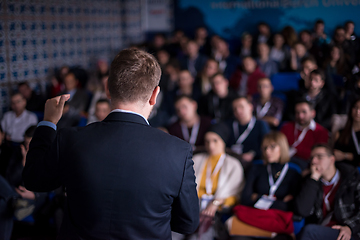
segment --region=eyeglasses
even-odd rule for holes
[[[264,151],[265,152],[269,147],[271,151],[272,150],[273,150],[278,146],[280,145],[276,144],[269,144],[271,145],[264,146],[262,147],[262,151]]]

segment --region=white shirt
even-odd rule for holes
[[[147,119],[142,115],[138,113],[132,111],[120,109],[115,109],[111,111],[111,113],[114,112],[118,112],[129,113],[134,114],[140,116],[145,120],[148,125],[150,125]]]
[[[24,134],[25,132],[30,126],[37,125],[38,121],[37,116],[33,113],[29,111],[25,110],[24,111],[20,116],[16,117],[16,116],[15,112],[11,111],[5,113],[3,118],[1,122],[1,125],[5,133],[10,136],[12,142],[20,142],[24,141]]]

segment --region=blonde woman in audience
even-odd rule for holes
[[[289,146],[285,136],[282,132],[273,131],[264,136],[262,143],[263,163],[254,163],[247,176],[246,183],[241,198],[241,205],[234,208],[235,213],[239,218],[233,217],[231,235],[233,230],[241,223],[246,223],[252,227],[256,227],[260,232],[264,230],[270,233],[274,232],[279,233],[285,233],[292,234],[288,231],[292,225],[291,217],[287,225],[283,222],[283,226],[279,224],[273,228],[269,222],[273,218],[280,216],[285,220],[292,208],[292,201],[298,190],[298,186],[301,180],[300,169],[293,163],[289,163],[290,158],[289,153]],[[287,236],[279,235],[279,239],[287,239]],[[272,209],[281,210],[281,213],[276,212],[274,213]],[[252,236],[258,236],[256,230]],[[260,209],[267,211],[260,211]],[[238,239],[244,239],[240,237]]]
[[[205,135],[205,143],[206,153],[195,154],[193,158],[195,174],[196,178],[198,194],[200,202],[200,225],[197,232],[189,237],[192,239],[214,239],[214,233],[213,222],[216,212],[221,209],[230,208],[238,202],[244,183],[244,176],[243,169],[239,161],[235,158],[225,153],[226,146],[225,141],[229,135],[229,131],[226,125],[222,124],[216,124],[211,127]],[[173,235],[173,239],[181,239],[183,236],[175,236]]]

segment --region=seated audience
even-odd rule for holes
[[[235,213],[238,218],[234,218],[233,221],[240,221],[244,222],[252,227],[256,227],[271,232],[276,232],[276,228],[272,229],[267,221],[276,221],[275,213],[282,214],[288,214],[284,212],[289,212],[294,210],[293,204],[293,200],[297,193],[301,179],[301,175],[294,163],[289,163],[290,158],[289,153],[289,146],[286,137],[280,132],[270,132],[264,136],[262,143],[263,163],[253,164],[247,175],[246,183],[241,198],[241,205],[234,208]],[[281,228],[286,229],[284,222],[278,222],[277,228]],[[290,237],[286,237],[285,234],[280,238],[281,234],[279,234],[276,239],[293,239]],[[260,212],[255,209],[261,209],[261,213],[268,216],[264,218],[256,215]],[[235,239],[258,239],[256,238],[240,238]],[[292,218],[289,223],[292,225]],[[233,222],[234,227],[237,225]]]
[[[198,194],[200,201],[200,225],[197,232],[190,239],[197,237],[196,239],[201,239],[205,240],[214,238],[213,220],[216,212],[220,210],[228,209],[235,205],[238,201],[244,184],[244,174],[243,169],[239,161],[235,158],[225,153],[225,141],[228,137],[229,134],[227,126],[222,124],[216,124],[218,125],[213,125],[205,135],[205,143],[206,153],[195,154],[193,158]],[[180,239],[179,237],[172,239]]]
[[[316,116],[315,116],[314,120],[321,125],[329,130],[331,129],[331,122],[332,116],[336,113],[337,101],[337,97],[330,92],[324,89],[325,80],[325,76],[323,70],[315,69],[310,74],[310,84],[309,88],[306,92],[302,94],[305,99],[311,103],[314,108],[316,112]]]
[[[241,46],[239,50],[239,55],[240,59],[244,59],[243,58],[248,56],[252,56],[254,55],[252,47],[252,42],[253,40],[252,35],[246,32],[244,32],[241,37]]]
[[[245,57],[243,60],[242,65],[242,69],[237,69],[235,73],[233,75],[230,80],[230,86],[241,96],[250,96],[256,93],[257,93],[257,83],[258,79],[266,77],[266,76],[260,69],[257,65],[255,60],[251,57]]]
[[[98,87],[93,94],[88,111],[88,123],[95,122],[96,120],[95,112],[96,110],[96,105],[98,101],[98,100],[107,98],[106,92],[107,86],[108,75],[106,75],[102,77],[101,81],[102,85]]]
[[[273,39],[274,44],[271,48],[269,58],[277,63],[279,71],[283,71],[283,72],[288,70],[288,62],[290,58],[290,53],[289,48],[288,48],[284,45],[285,41],[283,36],[280,34],[275,34],[274,37],[274,41]]]
[[[211,47],[208,36],[208,32],[206,28],[204,27],[199,27],[195,30],[195,34],[194,41],[198,44],[199,48],[199,52],[204,55],[209,56],[211,55]]]
[[[261,71],[268,77],[270,77],[278,72],[278,67],[277,63],[270,58],[270,51],[269,46],[265,43],[259,43],[258,46],[258,53],[259,57],[257,59],[257,63]]]
[[[88,105],[89,97],[88,93],[84,90],[79,88],[78,85],[79,85],[79,81],[76,76],[73,72],[69,72],[65,77],[64,79],[64,83],[65,89],[62,94],[70,94],[70,98],[67,103],[72,110],[73,111],[79,113],[85,112]]]
[[[270,127],[274,128],[278,127],[282,119],[283,105],[282,100],[276,97],[272,97],[273,87],[269,78],[262,78],[258,80],[258,88],[259,96],[254,98],[252,103],[254,107],[254,114],[257,119],[262,120],[268,123]]]
[[[345,61],[345,56],[342,48],[338,46],[332,46],[330,50],[330,54],[329,58],[325,61],[324,67],[326,71],[327,76],[332,78],[335,76],[344,77],[349,76],[349,70],[348,66]]]
[[[301,167],[304,169],[306,168],[309,160],[312,146],[318,143],[328,143],[328,131],[323,127],[319,124],[314,121],[316,113],[311,103],[305,100],[299,100],[295,105],[295,122],[287,122],[282,126],[281,130],[285,135],[291,148],[290,149],[290,157],[294,156],[304,161]]]
[[[290,51],[291,55],[290,64],[291,70],[299,72],[301,71],[302,61],[303,63],[304,58],[308,56],[307,50],[305,46],[301,43],[299,42],[294,45],[294,46]]]
[[[188,70],[183,70],[179,72],[178,87],[179,88],[175,89],[175,96],[186,95],[191,96],[194,100],[198,102],[201,96],[201,92],[200,87],[196,84],[195,83],[194,78]]]
[[[94,117],[93,121],[90,121],[90,117],[87,124],[89,124],[95,122],[103,121],[111,111],[111,108],[110,103],[108,99],[100,99],[96,102],[95,109]]]
[[[337,140],[334,147],[334,153],[336,161],[343,161],[348,163],[356,167],[360,167],[360,147],[359,143],[360,137],[360,99],[358,98],[353,102],[349,112],[347,121],[344,129],[337,134]]]
[[[27,102],[26,109],[30,111],[43,112],[44,110],[45,101],[42,96],[35,93],[31,88],[27,82],[22,82],[18,84],[18,91],[23,95]]]
[[[225,78],[230,79],[230,78],[235,71],[239,63],[239,58],[231,54],[229,48],[228,44],[224,39],[218,38],[215,42],[215,51],[213,54],[214,59],[219,62],[219,67],[220,71],[222,71],[225,77]]]
[[[179,79],[180,65],[177,60],[173,59],[171,59],[166,65],[163,73],[160,80],[160,85],[161,91],[165,92],[169,92],[174,90],[176,86]]]
[[[272,37],[270,27],[267,23],[263,22],[260,22],[257,26],[257,28],[258,32],[256,36],[255,34],[254,43],[254,47],[255,47],[260,43],[265,43],[269,45],[272,45]]]
[[[276,197],[269,208],[279,209],[285,211],[291,211],[292,209],[290,203],[296,195],[298,190],[297,186],[301,179],[300,173],[293,168],[290,168],[288,163],[290,159],[289,152],[289,146],[285,135],[280,132],[270,132],[264,136],[261,147],[264,164],[253,164],[248,176],[241,200],[241,204],[248,206],[252,206],[256,207],[256,204],[264,195],[269,197],[271,196]],[[269,177],[281,181],[276,190],[271,188],[275,182],[269,182]],[[280,178],[281,174],[283,174],[284,178]]]
[[[233,108],[233,112],[235,117],[234,121],[228,122],[231,132],[230,137],[227,142],[227,146],[231,148],[236,154],[241,155],[242,160],[249,162],[255,159],[261,159],[261,143],[264,136],[266,134],[269,132],[269,128],[267,124],[260,120],[256,120],[255,116],[253,116],[253,106],[249,100],[245,97],[239,97],[234,100],[232,104]]]
[[[347,64],[351,69],[354,64],[355,64],[357,51],[357,47],[352,41],[348,41],[346,38],[346,36],[345,29],[342,27],[337,27],[334,32],[333,42],[334,44],[342,49],[346,57]]]
[[[213,59],[208,59],[204,67],[197,78],[196,77],[195,83],[199,85],[201,88],[202,95],[206,95],[211,89],[211,87],[210,78],[219,71],[219,65],[217,61]]]
[[[285,26],[281,32],[281,33],[284,38],[284,40],[286,48],[290,49],[291,48],[298,42],[298,36],[294,28],[293,27],[288,25],[289,26]]]
[[[359,239],[360,227],[360,176],[358,170],[346,164],[342,163],[335,164],[335,158],[331,148],[324,144],[314,145],[311,152],[311,173],[306,177],[296,198],[296,213],[305,218],[305,225],[299,239],[313,240],[324,239],[330,240],[345,239]]]
[[[169,134],[176,136],[188,142],[192,145],[194,151],[196,146],[204,146],[204,136],[211,124],[211,120],[207,117],[199,116],[197,112],[198,105],[192,98],[186,95],[180,95],[175,101],[175,107],[178,118],[178,120],[168,128]]]
[[[35,114],[30,112],[31,111],[26,110],[26,100],[21,93],[16,93],[11,96],[11,106],[12,110],[5,113],[1,121],[1,125],[6,136],[6,140],[11,142],[20,143],[24,141],[24,134],[26,130],[29,126],[35,125],[39,122]]]
[[[328,46],[331,42],[331,38],[326,35],[324,31],[325,27],[325,24],[323,20],[317,20],[315,23],[314,27],[314,31],[312,34],[313,43],[314,47],[313,51],[314,57],[315,57],[318,64],[324,63],[323,62],[326,56],[325,54],[328,50]]]
[[[232,102],[237,96],[233,89],[229,89],[229,83],[227,79],[221,73],[217,73],[210,78],[212,89],[207,95],[202,97],[199,107],[199,111],[200,115],[208,116],[216,121],[214,122],[218,122],[230,119],[233,117],[232,108]]]
[[[191,40],[187,42],[186,51],[186,55],[182,58],[180,62],[181,64],[181,68],[184,70],[188,70],[194,78],[197,76],[198,72],[200,72],[203,68],[207,60],[207,57],[199,52],[199,47],[195,41]]]

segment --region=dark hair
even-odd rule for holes
[[[192,102],[196,101],[190,96],[185,94],[182,94],[178,96],[175,98],[174,104],[176,104],[176,103],[184,98],[185,98],[191,101]]]
[[[4,133],[3,132],[3,130],[1,124],[0,126],[0,132]]]
[[[34,125],[32,126],[31,126],[28,128],[27,129],[24,134],[25,137],[29,137],[30,138],[31,136],[32,138],[36,129],[36,126]]]
[[[347,26],[348,24],[352,24],[355,25],[354,21],[349,20],[347,21],[346,21],[344,25]]]
[[[125,49],[120,52],[111,63],[110,72],[108,82],[108,86],[111,98],[116,101],[131,103],[134,103],[139,101],[144,102],[148,101],[155,88],[158,86],[161,74],[161,68],[154,56],[144,51],[136,49]]]
[[[310,56],[306,56],[308,57],[304,57],[301,61],[301,65],[302,65],[307,61],[311,61],[312,63],[317,65],[317,63],[314,57]]]
[[[103,98],[99,99],[96,103],[96,104],[105,103],[109,104],[110,106],[110,101],[108,99]]]
[[[332,155],[334,155],[333,149],[326,143],[318,143],[314,145],[313,145],[311,149],[312,151],[317,148],[323,148],[325,149],[327,154],[330,155],[334,156]]]
[[[319,69],[314,69],[314,70],[310,72],[310,76],[311,74],[320,75],[321,79],[325,82],[325,74],[323,70]]]
[[[234,102],[242,99],[246,100],[249,104],[253,104],[252,103],[246,96],[236,96],[232,101],[233,104]]]
[[[350,137],[351,139],[351,133],[353,124],[352,109],[355,107],[356,103],[360,101],[360,97],[358,97],[351,103],[348,114],[347,121],[344,128],[339,137],[338,142],[343,145],[347,145],[349,142]]]
[[[318,19],[315,23],[315,25],[320,24],[325,24],[325,23],[322,19]]]
[[[30,87],[28,83],[25,81],[20,82],[18,84],[18,88],[22,86],[25,86]]]
[[[216,73],[210,77],[210,83],[215,77],[220,76],[222,76],[225,80],[226,78],[223,73],[219,71],[219,72]]]
[[[295,108],[296,106],[296,105],[300,104],[304,104],[304,103],[308,105],[310,109],[310,110],[314,110],[314,108],[313,104],[304,98],[301,98],[297,99],[295,103]]]
[[[18,91],[16,91],[12,92],[12,94],[10,96],[10,98],[15,97],[13,96],[19,95],[24,99],[26,98]]]

